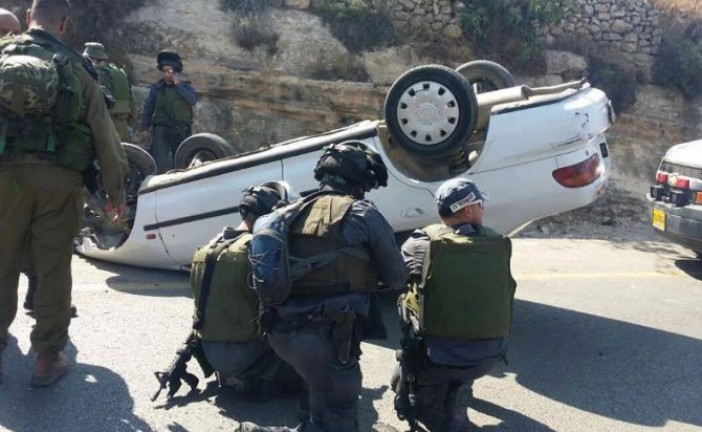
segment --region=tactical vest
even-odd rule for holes
[[[257,320],[258,315],[257,298],[255,291],[248,286],[248,277],[251,270],[248,255],[252,234],[244,233],[239,236],[224,250],[217,257],[205,310],[204,327],[197,331],[203,341],[226,342],[241,342],[252,341],[258,338],[258,331]],[[191,286],[194,295],[196,311],[199,304],[207,253],[213,244],[221,239],[217,238],[204,247],[197,250],[193,259],[191,271]]]
[[[126,72],[114,64],[104,64],[96,68],[100,85],[106,87],[110,92],[115,102],[114,106],[110,110],[110,115],[122,115],[131,113],[131,89]]]
[[[517,285],[512,277],[510,265],[511,253],[511,240],[486,228],[482,236],[469,237],[456,234],[451,227],[439,224],[422,229],[430,237],[430,246],[423,265],[423,280],[414,284],[406,296],[406,305],[419,319],[420,332],[425,336],[459,340],[470,340],[502,337],[508,334],[511,326],[513,297]]]
[[[153,125],[160,125],[171,126],[179,124],[191,124],[193,120],[193,112],[192,108],[186,101],[177,91],[175,86],[163,85],[156,89],[156,99],[153,120]]]
[[[83,97],[83,87],[73,68],[83,66],[75,60],[75,55],[56,43],[30,32],[13,38],[5,38],[0,41],[0,125],[0,157],[8,161],[21,154],[43,154],[42,159],[51,158],[61,165],[74,170],[83,171],[95,157],[91,128],[78,118],[85,108]]]
[[[336,294],[354,292],[376,292],[378,288],[378,277],[366,251],[359,249],[350,249],[341,235],[341,225],[344,217],[354,201],[353,197],[338,195],[323,195],[302,211],[293,222],[290,231],[290,254],[293,259],[302,259],[327,254],[334,255],[333,261],[305,275],[293,282],[292,295],[299,296],[318,294]],[[344,250],[348,252],[335,255],[333,253]]]

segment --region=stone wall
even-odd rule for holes
[[[549,45],[568,43],[588,44],[612,62],[632,66],[647,72],[654,60],[661,42],[661,31],[659,27],[659,13],[648,0],[573,0],[572,6],[564,8],[564,14],[562,22],[544,30],[544,36]]]
[[[575,44],[580,48],[587,46],[608,61],[640,70],[647,74],[655,59],[661,40],[661,31],[659,27],[659,12],[651,4],[649,0],[571,0],[570,5],[563,8],[563,20],[558,24],[539,30],[548,46],[566,46]],[[395,21],[397,28],[419,40],[435,39],[439,36],[449,40],[459,40],[463,37],[460,22],[460,14],[465,8],[464,1],[456,0],[367,0],[376,7],[386,9]],[[302,9],[307,9],[316,2],[335,2],[342,6],[347,4],[347,0],[286,0],[286,6]]]

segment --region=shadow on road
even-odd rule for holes
[[[702,341],[692,338],[634,324],[525,301],[517,301],[513,334],[508,366],[494,370],[498,376],[501,371],[515,373],[518,384],[546,397],[579,409],[624,422],[653,427],[663,427],[669,420],[702,427],[702,392],[702,374],[699,363],[702,356]]]
[[[702,259],[680,259],[675,262],[675,266],[679,269],[684,272],[689,276],[697,280],[702,281]]]
[[[34,354],[23,354],[18,348],[16,339],[11,337],[8,347],[4,354],[5,379],[0,388],[0,429],[21,432],[68,431],[85,432],[101,430],[118,432],[139,430],[147,432],[152,430],[149,425],[133,413],[134,402],[124,380],[118,375],[106,368],[75,362],[76,350],[70,343],[65,351],[73,364],[66,376],[61,378],[54,386],[41,389],[35,389],[28,386],[35,358]]]
[[[669,420],[702,427],[702,392],[702,373],[700,367],[702,356],[702,340],[612,319],[526,301],[516,300],[515,305],[515,319],[508,356],[509,364],[496,366],[491,374],[498,377],[513,372],[520,385],[545,397],[582,410],[627,423],[652,427],[663,427]],[[471,408],[501,420],[500,425],[483,427],[483,430],[517,431],[550,431],[551,429],[519,413],[500,407],[500,401],[473,400],[469,403]],[[381,298],[383,314],[389,335],[388,341],[370,341],[370,343],[392,349],[398,348],[399,333],[393,299],[386,295]],[[460,403],[469,404],[468,392],[463,392],[459,398]]]
[[[191,292],[189,286],[189,274],[182,272],[154,269],[145,269],[79,257],[97,269],[114,274],[105,278],[105,282],[109,288],[120,292],[137,295],[160,297],[191,297]]]

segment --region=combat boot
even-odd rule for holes
[[[31,378],[30,385],[34,387],[44,387],[52,385],[55,382],[68,371],[69,366],[69,362],[65,355],[61,352],[47,350],[39,353],[36,362],[34,372]]]

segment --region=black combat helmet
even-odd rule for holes
[[[274,188],[274,182],[268,182],[260,186],[250,187],[245,190],[242,198],[239,204],[239,212],[243,220],[252,220],[269,213],[280,206],[287,204],[278,188]]]
[[[338,144],[332,144],[325,149],[316,166],[314,172],[316,180],[329,183],[339,183],[339,177],[346,184],[360,187],[367,192],[373,189],[387,186],[388,175],[386,167],[381,157],[376,151],[357,141],[348,141]]]
[[[157,56],[157,69],[161,71],[164,66],[169,66],[173,67],[175,72],[180,73],[182,72],[183,68],[182,60],[179,54],[173,50],[167,49],[159,52]]]

